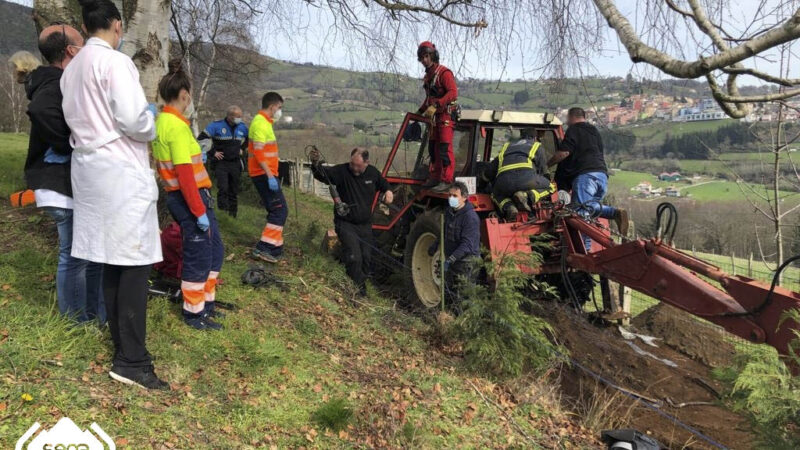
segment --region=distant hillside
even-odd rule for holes
[[[233,61],[210,80],[207,100],[200,108],[200,122],[204,123],[221,116],[228,105],[237,104],[243,107],[246,116],[251,116],[258,110],[260,97],[265,91],[278,90],[286,99],[285,114],[292,116],[297,126],[323,124],[340,135],[359,130],[362,135],[385,139],[393,135],[405,112],[417,110],[423,96],[421,85],[422,68],[413,76],[374,72],[359,72],[308,63],[300,64],[276,60],[249,50],[232,47],[225,51],[243,57],[249,68],[243,69],[241,61]],[[459,103],[466,109],[498,109],[532,111],[554,111],[574,106],[592,107],[615,106],[628,96],[662,94],[672,98],[708,96],[707,84],[691,80],[639,81],[629,77],[525,81],[521,80],[502,82],[459,78]],[[21,49],[36,51],[36,36],[30,8],[0,0],[0,54],[9,54]],[[646,143],[658,146],[664,140],[659,138]],[[741,92],[746,95],[756,89],[744,87]],[[195,66],[195,76],[205,71]],[[665,124],[660,130],[673,128],[673,124]],[[447,55],[443,55],[443,63],[448,64]],[[203,84],[196,78],[195,87]]]
[[[31,18],[32,12],[31,8],[18,4],[0,0],[0,56],[9,56],[15,52],[21,50],[25,50],[33,52],[37,52],[36,40],[37,36],[33,22]]]

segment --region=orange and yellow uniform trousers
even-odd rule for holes
[[[273,119],[266,113],[260,110],[251,123],[249,129],[248,162],[248,172],[262,200],[267,212],[267,221],[256,248],[269,253],[273,256],[278,257],[282,255],[284,242],[283,237],[283,229],[288,217],[288,206],[283,193],[279,185],[277,190],[270,190],[268,180],[270,176],[277,178],[279,173],[279,158],[277,142],[273,127]],[[265,171],[263,165],[267,167],[269,174]]]
[[[194,138],[188,120],[177,110],[166,105],[156,121],[156,138],[152,143],[153,153],[159,174],[167,194],[166,203],[172,217],[181,226],[183,253],[183,264],[181,276],[181,285],[184,314],[202,314],[205,308],[214,306],[217,278],[221,269],[224,255],[224,250],[216,218],[212,206],[212,198],[210,193],[211,181],[202,162],[201,148]],[[206,231],[201,231],[196,220],[204,214],[209,218],[210,228]]]

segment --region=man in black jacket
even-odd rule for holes
[[[585,112],[581,107],[569,108],[567,120],[569,127],[557,150],[548,163],[548,166],[558,164],[555,176],[556,183],[560,189],[572,189],[572,202],[577,204],[578,211],[586,218],[600,217],[614,221],[621,235],[626,237],[629,223],[627,210],[603,204],[608,184],[608,172],[604,157],[604,149],[601,137],[597,128],[587,122]],[[591,248],[591,239],[584,235],[584,243],[587,254]]]
[[[444,247],[445,257],[445,278],[449,296],[453,301],[459,301],[463,294],[464,289],[473,283],[479,269],[480,255],[480,220],[472,204],[468,201],[469,193],[467,186],[461,182],[455,182],[449,189],[448,205],[449,207],[445,213]],[[434,256],[441,245],[438,237],[428,250],[429,256]]]
[[[63,115],[62,105],[62,95],[59,84],[63,70],[82,47],[83,39],[78,31],[66,25],[53,25],[44,29],[39,36],[38,49],[49,65],[41,66],[29,74],[25,82],[26,93],[29,100],[28,114],[31,121],[29,148],[24,170],[27,186],[35,192],[36,204],[55,220],[59,237],[59,253],[56,283],[59,310],[81,322],[95,319],[105,323],[105,308],[101,293],[102,265],[74,258],[70,255],[72,239],[72,194],[70,174],[70,161],[72,149],[69,142],[70,132]]]
[[[347,211],[342,208],[335,208],[334,221],[337,236],[342,246],[342,253],[348,276],[355,282],[361,295],[367,295],[365,282],[370,272],[371,255],[374,242],[371,223],[372,213],[372,206],[376,193],[382,193],[382,201],[387,204],[391,204],[393,200],[393,193],[389,184],[374,166],[369,165],[369,154],[365,149],[356,148],[351,151],[351,159],[349,163],[326,167],[321,164],[319,151],[313,150],[309,156],[312,162],[312,173],[318,181],[336,186],[342,202],[348,206]]]

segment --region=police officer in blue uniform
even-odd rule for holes
[[[247,148],[248,130],[242,119],[242,109],[237,106],[232,106],[227,109],[227,113],[224,119],[210,123],[197,138],[204,150],[209,149],[207,155],[215,169],[216,185],[218,189],[217,204],[217,209],[227,211],[231,216],[236,217],[238,208],[238,195],[240,188],[241,173],[243,169],[242,156]]]

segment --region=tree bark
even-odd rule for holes
[[[773,180],[773,184],[774,218],[773,224],[775,231],[776,259],[776,269],[784,262],[783,247],[782,224],[782,218],[779,189],[780,189],[781,169],[781,156],[782,152],[785,148],[784,142],[785,142],[783,115],[784,107],[781,105],[778,112],[777,138],[774,150]],[[779,274],[778,285],[782,283],[782,274]]]
[[[169,1],[159,0],[114,0],[123,18],[124,40],[122,51],[131,57],[140,72],[140,82],[149,101],[156,102],[158,81],[166,72],[169,49]],[[49,24],[58,21],[70,24],[80,31],[82,22],[80,5],[75,0],[33,0],[33,17],[38,31]]]

